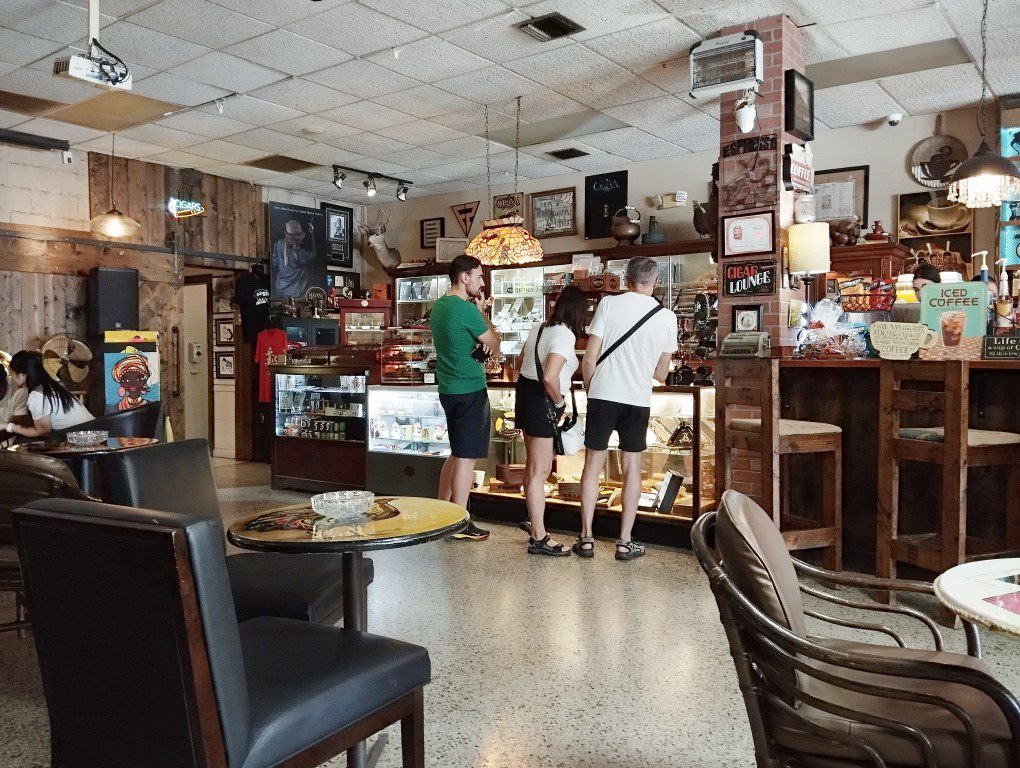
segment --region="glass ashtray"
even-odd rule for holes
[[[67,442],[76,446],[91,446],[100,444],[106,442],[109,437],[109,432],[104,430],[69,431],[66,436]]]
[[[366,522],[368,512],[372,507],[375,496],[373,492],[361,490],[349,490],[323,493],[312,496],[311,501],[313,511],[330,522],[336,524],[358,524]]]

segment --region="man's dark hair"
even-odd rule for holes
[[[449,275],[452,285],[456,285],[461,274],[468,273],[482,265],[478,258],[466,255],[460,255],[453,259],[449,268]]]
[[[918,264],[913,274],[913,278],[925,279],[935,283],[941,283],[941,278],[939,270],[929,262],[923,261]]]
[[[573,285],[568,285],[562,291],[554,306],[548,325],[550,326],[564,324],[577,337],[585,336],[585,322],[588,304],[587,297],[581,289]]]

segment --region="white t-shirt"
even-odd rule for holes
[[[81,424],[94,418],[92,414],[79,402],[75,399],[70,409],[62,411],[59,401],[53,401],[45,397],[39,388],[28,394],[27,405],[34,422],[43,417],[49,417],[53,430],[61,430]]]
[[[589,398],[598,399],[644,407],[650,407],[652,384],[652,375],[662,353],[674,353],[678,348],[677,338],[678,326],[676,315],[668,310],[661,310],[625,341],[602,363],[597,366],[588,393]],[[659,303],[651,296],[631,291],[622,294],[604,297],[599,303],[588,331],[591,336],[602,338],[601,355]]]
[[[0,401],[0,430],[15,417],[28,415],[29,412],[26,405],[27,397],[27,391],[23,388],[15,387],[8,383],[8,388],[6,393]]]
[[[538,349],[539,357],[543,366],[547,364],[547,355],[558,354],[566,360],[560,372],[560,392],[567,395],[571,387],[571,379],[579,364],[575,350],[575,336],[566,325],[559,324],[544,327]],[[523,358],[520,375],[533,380],[541,380],[536,368],[534,350],[541,324],[536,324],[531,331],[522,350]]]

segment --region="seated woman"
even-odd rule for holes
[[[31,427],[10,423],[6,425],[6,431],[24,437],[41,437],[55,430],[61,430],[76,426],[94,418],[90,412],[61,384],[51,378],[44,369],[41,353],[23,350],[13,356],[10,365],[12,382],[15,386],[23,387],[28,391],[27,406],[33,422]]]
[[[7,443],[11,441],[11,436],[6,429],[6,425],[12,422],[19,425],[28,426],[31,422],[26,403],[27,397],[27,391],[9,382],[6,369],[0,364],[0,448],[5,447]]]

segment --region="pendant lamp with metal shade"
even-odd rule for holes
[[[949,187],[948,200],[959,202],[969,208],[984,208],[1002,205],[1004,201],[1020,196],[1020,170],[1010,161],[994,152],[987,142],[986,92],[987,88],[986,71],[987,42],[986,29],[989,0],[984,0],[980,31],[982,51],[980,74],[982,81],[982,90],[978,113],[978,126],[982,140],[977,152],[954,171]]]
[[[113,184],[114,176],[113,172],[115,157],[115,134],[112,135],[111,155],[109,161],[109,199],[110,209],[107,213],[95,216],[90,221],[90,230],[93,235],[110,238],[122,238],[131,236],[140,231],[141,227],[140,223],[119,211],[113,203]]]
[[[543,249],[541,244],[523,225],[524,219],[518,216],[483,221],[483,229],[469,244],[465,250],[466,255],[473,256],[486,266],[503,266],[521,264],[539,261],[543,258]],[[487,192],[489,204],[490,218],[492,214],[491,170],[488,113],[487,105],[485,111],[486,158],[487,172]],[[514,193],[517,194],[520,135],[520,120],[521,98],[517,97],[517,104],[514,182]]]

